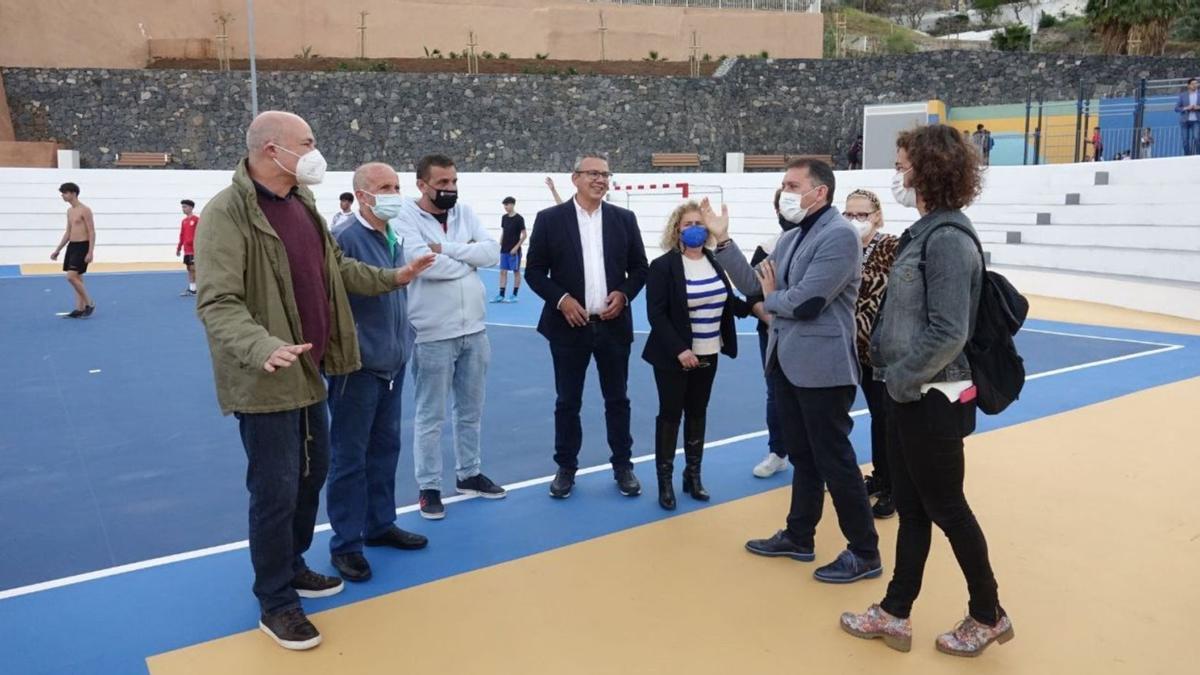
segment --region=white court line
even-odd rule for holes
[[[0,601],[8,599],[132,572],[248,548],[248,539],[236,542],[141,561],[0,591]],[[1028,375],[1027,381],[1091,368],[1183,349],[1184,345],[1168,345],[1163,348],[1116,357]],[[706,448],[719,447],[766,436],[768,430],[760,430],[705,443]],[[550,483],[555,476],[550,475],[504,485],[507,492]],[[610,464],[601,464],[577,470],[577,476],[609,470]],[[442,500],[446,505],[479,498],[473,495],[456,495]],[[395,509],[398,515],[417,511],[420,505],[414,504]],[[653,459],[653,453],[632,458],[634,463],[643,463]],[[328,523],[315,527],[315,532],[323,532],[332,529]],[[851,418],[868,414],[866,408],[851,412]],[[680,447],[675,454],[683,452]],[[1080,335],[1076,337],[1097,337]]]

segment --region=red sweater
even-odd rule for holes
[[[177,246],[177,250],[182,249],[183,253],[187,255],[194,255],[194,246],[195,232],[199,221],[199,217],[193,214],[182,219],[179,241]]]

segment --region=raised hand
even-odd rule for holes
[[[711,205],[710,200],[706,197],[701,204],[701,213],[702,221],[711,234],[719,242],[728,238],[729,224],[729,214],[727,205],[722,204],[721,215],[717,214]]]
[[[763,296],[768,295],[776,290],[776,276],[774,264],[770,261],[764,261],[754,269],[759,280]]]
[[[436,254],[430,253],[415,259],[404,266],[396,270],[396,283],[401,286],[406,285],[430,267],[436,261]]]

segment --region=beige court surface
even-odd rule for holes
[[[266,673],[296,674],[437,672],[451,665],[461,670],[506,673],[714,673],[769,672],[864,673],[1194,673],[1195,632],[1188,620],[1200,604],[1200,507],[1193,414],[1200,397],[1200,379],[1192,379],[968,439],[968,496],[987,533],[1003,602],[1015,622],[1016,639],[971,661],[936,653],[932,640],[965,614],[966,590],[944,537],[936,536],[922,595],[914,611],[914,650],[906,655],[842,634],[836,623],[840,611],[862,609],[882,596],[887,577],[838,588],[813,581],[811,564],[753,557],[741,548],[746,537],[768,535],[782,525],[789,491],[782,489],[314,615],[326,642],[311,653],[287,653],[254,631],[149,658],[154,675]],[[818,559],[833,558],[842,541],[830,508],[818,534]],[[885,566],[893,559],[896,519],[879,523]]]

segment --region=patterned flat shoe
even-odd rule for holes
[[[865,639],[881,638],[887,646],[898,651],[907,652],[911,650],[912,628],[910,619],[901,619],[882,610],[878,604],[872,604],[865,613],[857,614],[846,612],[841,615],[840,624],[843,630],[857,637]]]
[[[979,622],[969,616],[959,623],[954,630],[939,636],[936,641],[936,648],[943,653],[956,656],[969,657],[978,657],[991,642],[1006,643],[1014,637],[1013,625],[1008,616],[1004,615],[994,627]]]

